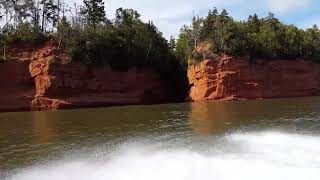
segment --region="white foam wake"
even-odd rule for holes
[[[238,134],[227,136],[226,141],[218,146],[210,145],[215,151],[201,152],[186,148],[171,150],[166,150],[154,148],[150,146],[139,144],[132,145],[124,144],[118,154],[111,157],[100,157],[100,160],[93,160],[89,158],[81,158],[77,160],[64,160],[37,167],[26,169],[10,178],[13,180],[300,180],[304,179],[311,180],[320,180],[320,139],[316,137],[286,134],[269,132],[270,133],[264,133]]]

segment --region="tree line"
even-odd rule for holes
[[[225,53],[234,56],[250,56],[250,61],[254,62],[258,58],[268,59],[270,60],[278,58],[283,59],[293,59],[302,58],[308,60],[320,61],[320,32],[319,28],[316,24],[311,28],[304,30],[292,25],[288,25],[283,23],[270,12],[267,17],[259,18],[257,14],[251,15],[244,21],[238,21],[233,19],[226,10],[218,11],[216,7],[209,11],[207,16],[203,18],[197,16],[193,17],[190,27],[186,25],[182,27],[177,43],[176,52],[177,56],[187,62],[189,58],[199,61],[205,58],[205,54],[199,54],[193,50],[201,43],[205,43],[210,44],[212,53],[221,54]]]
[[[141,20],[138,12],[132,9],[126,9],[120,8],[116,10],[115,18],[111,19],[106,17],[104,0],[83,0],[83,5],[74,4],[72,7],[63,0],[0,0],[0,13],[1,20],[5,22],[1,28],[0,38],[3,49],[17,42],[33,42],[38,43],[50,39],[55,39],[58,43],[59,48],[64,50],[69,53],[73,61],[79,61],[89,65],[101,65],[108,64],[119,70],[126,69],[132,66],[153,66],[164,74],[168,74],[177,70],[180,65],[174,53],[174,49],[175,45],[169,43],[153,23],[152,20],[146,23]],[[7,59],[4,54],[3,59]]]

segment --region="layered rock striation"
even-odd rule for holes
[[[125,71],[116,71],[108,66],[89,66],[73,61],[64,53],[58,49],[54,42],[50,41],[40,46],[27,45],[10,48],[7,54],[11,60],[0,64],[0,81],[1,85],[0,92],[0,111],[53,110],[75,108],[100,107],[122,105],[154,104],[158,103],[177,102],[181,97],[185,97],[185,82],[173,80],[173,85],[162,80],[160,73],[151,68],[131,68]],[[257,59],[255,63],[250,63],[249,57],[232,57],[225,55],[218,56],[209,52],[207,47],[205,58],[201,63],[189,64],[188,75],[190,89],[186,101],[227,100],[283,98],[320,95],[320,64],[302,60],[267,60]],[[177,79],[183,79],[183,77],[171,77]]]
[[[0,64],[0,81],[1,85],[0,94],[1,92],[0,101],[2,102],[0,106],[0,111],[45,110],[51,110],[73,108],[100,107],[118,105],[131,105],[161,103],[174,101],[173,94],[169,86],[163,82],[159,73],[151,68],[131,68],[126,71],[115,71],[108,66],[98,67],[88,66],[81,63],[71,62],[69,57],[61,51],[58,50],[55,42],[48,42],[44,45],[39,47],[27,48],[15,48],[10,50],[12,56],[10,61]]]
[[[309,61],[299,60],[283,60],[279,59],[275,60],[256,60],[256,63],[250,63],[249,57],[232,57],[225,55],[218,56],[216,55],[212,55],[200,63],[196,64],[190,65],[188,71],[188,76],[190,87],[190,91],[187,100],[192,101],[221,100],[255,99],[285,98],[320,95],[320,65]]]

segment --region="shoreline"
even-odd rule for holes
[[[313,96],[306,96],[286,97],[266,98],[247,99],[245,98],[228,98],[216,100],[212,100],[194,101],[171,102],[158,103],[144,104],[102,104],[96,105],[98,104],[86,105],[82,105],[65,107],[60,109],[48,110],[33,110],[29,107],[19,108],[9,108],[1,107],[0,105],[0,113],[6,113],[35,112],[55,112],[63,110],[81,110],[90,109],[111,108],[123,107],[138,106],[150,106],[167,105],[171,104],[200,103],[212,103],[217,102],[215,103],[228,102],[241,102],[256,101],[277,100],[285,100],[305,98],[311,98],[320,97],[320,95],[315,95]]]

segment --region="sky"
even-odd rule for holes
[[[132,8],[138,11],[142,15],[141,19],[144,21],[152,20],[154,23],[164,35],[167,39],[171,36],[177,37],[180,29],[184,24],[190,24],[193,15],[205,16],[210,8],[216,7],[221,11],[222,9],[226,9],[230,15],[234,17],[237,20],[245,20],[251,14],[257,13],[261,17],[267,16],[268,12],[272,12],[283,22],[289,24],[293,24],[301,28],[306,28],[310,27],[314,24],[320,25],[320,0],[105,0],[106,9],[108,17],[113,18],[116,9],[120,7],[128,8]],[[71,3],[76,2],[81,4],[82,0],[67,0]]]

